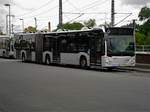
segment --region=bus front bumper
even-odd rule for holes
[[[131,66],[135,66],[135,62],[136,64],[135,60],[135,56],[114,56],[110,57],[106,56],[102,56],[102,60],[101,58],[102,62],[102,67],[116,67]]]

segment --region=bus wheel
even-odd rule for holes
[[[81,57],[80,62],[80,67],[82,68],[86,68],[87,66],[87,61],[85,57]]]
[[[25,55],[26,54],[22,53],[22,62],[25,62]]]
[[[3,55],[1,56],[5,57],[6,55],[5,51],[3,51]]]
[[[107,69],[108,71],[112,71],[116,68],[114,67],[108,67]]]
[[[45,64],[49,65],[51,63],[50,58],[50,56],[48,55],[46,55],[45,60]]]

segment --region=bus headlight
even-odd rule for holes
[[[134,57],[130,59],[129,62],[130,65],[135,66],[136,61],[135,63],[135,57]]]
[[[105,61],[107,65],[108,63],[108,65],[112,64],[112,59],[108,57],[109,58],[105,58],[106,60]]]

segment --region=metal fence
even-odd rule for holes
[[[150,45],[136,45],[136,51],[139,52],[150,52]]]

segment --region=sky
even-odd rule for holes
[[[58,23],[58,4],[59,0],[8,0],[0,0],[0,28],[4,30],[5,31],[6,16],[8,13],[8,7],[4,6],[4,4],[9,3],[11,4],[11,15],[12,15],[16,16],[12,18],[12,22],[14,25],[14,30],[17,31],[21,31],[22,29],[22,21],[19,19],[23,19],[25,27],[30,26],[35,26],[35,22],[34,18],[36,17],[37,21],[37,27],[39,30],[43,29],[47,29],[48,24],[49,20],[51,23],[52,29],[55,29]],[[110,21],[111,4],[111,0],[62,0],[63,4],[63,21],[64,23],[77,21],[78,22],[82,22],[91,18],[96,20],[97,25],[104,24],[105,22],[109,23]],[[133,19],[138,19],[138,14],[140,10],[143,6],[147,6],[150,7],[150,0],[115,0],[115,13],[116,11],[115,19],[115,23],[117,26],[121,26],[121,25],[130,23]],[[126,18],[123,22],[119,22],[125,18]],[[130,16],[127,18],[125,17]],[[83,13],[85,14],[80,14]]]

